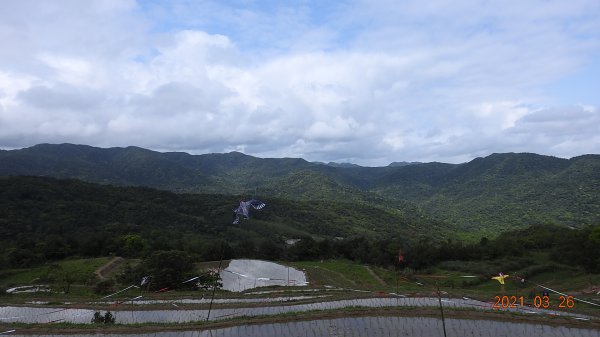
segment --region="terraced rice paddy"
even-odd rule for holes
[[[210,317],[208,309],[164,310],[140,310],[136,307],[129,310],[115,310],[116,322],[123,324],[146,323],[182,323],[208,320],[216,320],[235,317],[271,316],[290,313],[349,308],[355,307],[376,308],[403,307],[437,307],[439,303],[437,298],[415,298],[386,297],[382,298],[366,298],[346,300],[327,301],[303,304],[269,306],[224,308],[211,309]],[[4,322],[45,323],[57,321],[75,323],[89,323],[95,310],[87,309],[7,306],[0,308],[0,321]],[[443,299],[443,306],[448,309],[475,309],[492,310],[490,303],[467,299]],[[535,315],[552,315],[570,317],[581,319],[590,319],[582,315],[566,312],[539,309],[528,307],[520,307],[513,309],[504,309],[507,310]]]
[[[587,336],[600,337],[600,318],[596,315],[590,316],[568,311],[547,310],[524,306],[501,310],[513,313],[500,316],[490,303],[468,298],[446,298],[410,296],[359,289],[338,288],[330,286],[321,288],[307,287],[252,290],[237,294],[221,292],[213,302],[208,298],[152,298],[152,293],[141,295],[135,288],[133,293],[122,293],[108,299],[57,305],[41,301],[33,301],[27,304],[0,307],[0,333],[13,330],[12,324],[31,324],[29,334],[61,337],[61,330],[48,323],[64,323],[67,329],[72,328],[68,336],[217,336],[426,336],[444,336],[438,309],[440,304],[451,318],[446,319],[447,336]],[[259,271],[255,264],[246,262],[246,268],[230,269],[226,274],[235,275],[230,279],[239,283],[261,277],[281,278],[284,271],[287,284],[287,268],[271,267]],[[116,317],[116,330],[125,334],[94,332],[90,324],[95,311],[111,311]],[[6,333],[16,337],[26,329]],[[67,324],[82,324],[73,327]],[[130,323],[144,326],[129,326]],[[301,279],[298,273],[294,278]]]
[[[46,335],[50,336],[79,337],[97,336],[116,337],[120,336],[133,337],[149,336],[156,337],[280,337],[292,336],[303,337],[348,336],[358,336],[385,337],[389,336],[438,337],[444,337],[441,318],[381,317],[354,317],[352,318],[343,318],[271,324],[245,325],[225,328],[200,331],[174,331],[154,333],[134,334],[95,334]],[[455,319],[446,319],[445,324],[448,337],[479,336],[510,337],[536,337],[540,336],[549,337],[600,337],[600,330],[551,326],[538,324],[514,323],[495,321]],[[17,334],[12,336],[21,336]]]

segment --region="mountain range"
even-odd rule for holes
[[[577,227],[600,223],[600,155],[590,154],[566,159],[529,153],[506,153],[494,154],[462,164],[430,163],[393,163],[385,167],[364,167],[352,164],[313,163],[297,158],[257,158],[237,152],[196,155],[178,152],[163,153],[136,147],[116,148],[100,148],[83,145],[65,144],[41,144],[24,149],[0,151],[0,176],[39,176],[76,179],[93,183],[127,186],[142,186],[179,193],[217,194],[304,201],[337,202],[419,217],[432,218],[452,225],[459,234],[494,235],[501,231],[529,226],[538,223],[551,223]]]

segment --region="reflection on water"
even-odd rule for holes
[[[369,298],[342,300],[302,304],[275,306],[230,308],[220,308],[211,310],[210,319],[215,320],[243,316],[273,315],[292,312],[302,312],[314,310],[333,309],[352,307],[390,307],[394,306],[415,307],[435,307],[439,305],[437,298],[401,298]],[[1,307],[0,312],[0,322],[13,322],[46,323],[59,320],[67,322],[80,323],[89,323],[95,310],[82,309],[48,308],[30,307]],[[147,323],[151,322],[168,323],[179,323],[205,320],[208,315],[208,310],[119,310],[115,312],[117,322],[125,324],[132,323]],[[491,309],[489,303],[468,299],[443,299],[443,306],[451,308]],[[532,315],[537,315],[541,313],[552,313],[558,315],[582,316],[576,314],[530,308],[524,309],[508,309],[512,311],[518,311]]]
[[[385,317],[355,317],[348,318],[256,325],[246,325],[220,329],[201,331],[180,331],[138,334],[102,334],[68,335],[64,337],[86,337],[99,336],[116,337],[120,336],[131,337],[151,336],[156,337],[222,337],[226,336],[237,337],[278,337],[282,336],[315,337],[338,336],[371,336],[375,337],[392,336],[443,337],[442,324],[439,318]],[[600,337],[600,330],[548,326],[539,324],[512,323],[497,321],[450,319],[445,321],[447,336],[456,336],[531,337],[561,337],[565,336]]]
[[[254,303],[277,302],[284,302],[323,298],[329,295],[320,295],[318,296],[302,296],[280,297],[245,298],[226,298],[214,299],[213,303],[219,304],[242,303]],[[203,297],[199,299],[188,299],[160,300],[136,300],[133,302],[124,302],[126,304],[142,305],[153,304],[207,304],[211,302],[211,299]],[[89,304],[108,305],[122,303],[124,301],[107,301],[103,302],[92,302]],[[48,304],[48,302],[28,302],[28,304]]]
[[[257,260],[242,259],[240,260],[231,260],[228,267],[220,272],[223,283],[223,289],[238,292],[257,287],[278,285],[283,286],[288,285],[299,286],[303,286],[307,285],[305,273],[294,268],[267,261]]]

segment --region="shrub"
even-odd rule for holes
[[[94,290],[96,294],[106,295],[104,294],[109,294],[112,290],[114,285],[114,281],[111,279],[108,279],[100,281],[95,285]]]
[[[104,316],[99,312],[95,312],[93,317],[91,321],[91,323],[96,324],[114,324],[116,319],[116,317],[109,311],[107,311],[104,315]]]

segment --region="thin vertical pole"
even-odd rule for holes
[[[436,282],[436,284],[437,290],[439,303],[441,314],[443,327],[444,337],[447,337],[446,332],[445,324],[445,320],[444,316],[442,303],[441,300],[441,296],[439,288],[439,284],[438,286]]]
[[[396,269],[396,305],[398,305],[400,300],[400,296],[398,286],[399,281],[400,283],[400,271],[397,267]]]
[[[221,256],[218,269],[217,272],[217,277],[215,277],[211,299],[207,316],[207,322],[209,319],[213,303],[218,280],[218,275],[220,274],[221,266],[222,268],[223,255],[224,247],[222,242],[221,247]]]

